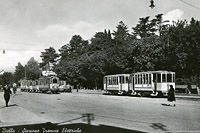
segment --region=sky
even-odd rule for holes
[[[172,21],[185,20],[190,21],[192,17],[200,21],[200,0],[154,0],[155,8],[151,9],[149,6],[150,4],[150,0],[0,0],[0,71],[3,70],[7,72],[14,72],[19,61],[24,66],[32,56],[37,62],[41,62],[40,54],[50,47],[54,47],[57,51],[64,45],[68,43],[73,35],[80,35],[85,40],[89,40],[94,36],[96,32],[101,32],[105,29],[110,29],[112,31],[116,30],[116,26],[122,21],[128,26],[130,32],[132,32],[132,28],[138,23],[139,18],[150,16],[151,20],[158,14],[162,13],[164,19]],[[3,52],[5,49],[5,55]]]

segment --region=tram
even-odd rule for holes
[[[145,95],[158,96],[167,96],[167,95],[170,85],[174,85],[173,86],[175,89],[175,72],[165,71],[148,71],[146,72],[140,72],[134,73],[132,77],[133,83],[133,92],[137,94],[139,94],[143,96]]]
[[[53,93],[58,93],[59,89],[59,78],[55,76],[51,76],[45,77],[47,76],[43,76],[41,77],[37,80],[20,80],[20,83],[21,91],[34,92],[38,92]]]
[[[120,94],[120,95],[129,93],[131,92],[133,87],[131,83],[131,74],[118,74],[114,75],[110,75],[104,76],[104,90],[106,94]]]
[[[40,77],[38,81],[38,85],[39,89],[41,92],[52,93],[58,93],[59,89],[59,78],[55,76],[51,76],[49,77]]]
[[[167,71],[148,71],[146,72],[138,72],[130,74],[124,74],[108,75],[104,76],[104,90],[106,94],[128,94],[132,95],[149,96],[167,96],[168,91],[171,84],[175,89],[175,72]]]

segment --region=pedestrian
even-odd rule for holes
[[[15,82],[13,85],[13,93],[16,94],[17,88],[17,86]]]
[[[5,85],[3,89],[4,91],[4,98],[6,103],[6,107],[8,107],[8,103],[10,99],[10,94],[12,94],[11,89],[10,91],[10,86],[6,85]]]
[[[189,94],[187,93],[191,94],[192,87],[190,83],[188,83],[187,88],[186,92],[187,91],[186,93]]]
[[[168,92],[168,95],[169,107],[171,102],[174,104],[174,108],[176,106],[175,103],[176,99],[175,101],[175,94],[174,96],[175,89],[174,91],[173,85],[170,85],[170,88]]]

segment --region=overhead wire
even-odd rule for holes
[[[40,47],[38,46],[43,47],[50,47],[50,45],[46,45],[42,44],[44,45],[33,43],[26,43],[12,42],[4,42],[0,41],[1,45],[0,50],[6,51],[4,50],[13,51],[42,51],[40,50],[28,48],[24,49],[25,48],[7,48],[7,44],[14,45],[12,44],[17,44],[30,46],[34,46],[35,49],[35,45],[36,46]],[[2,45],[3,42],[4,45]]]
[[[179,0],[182,2],[190,6],[195,8],[200,11],[200,8],[191,4],[190,3],[183,0]]]

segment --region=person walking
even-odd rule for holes
[[[4,89],[3,87],[4,93],[4,98],[6,103],[6,107],[8,107],[8,103],[10,99],[10,94],[12,94],[12,93],[9,86],[7,85],[5,85]]]
[[[174,85],[170,85],[170,88],[168,92],[168,95],[169,107],[171,102],[174,103],[174,108],[176,106],[175,103],[176,99],[175,98],[174,91],[175,93],[173,86]]]
[[[17,88],[17,86],[15,82],[13,85],[13,93],[16,94]]]

